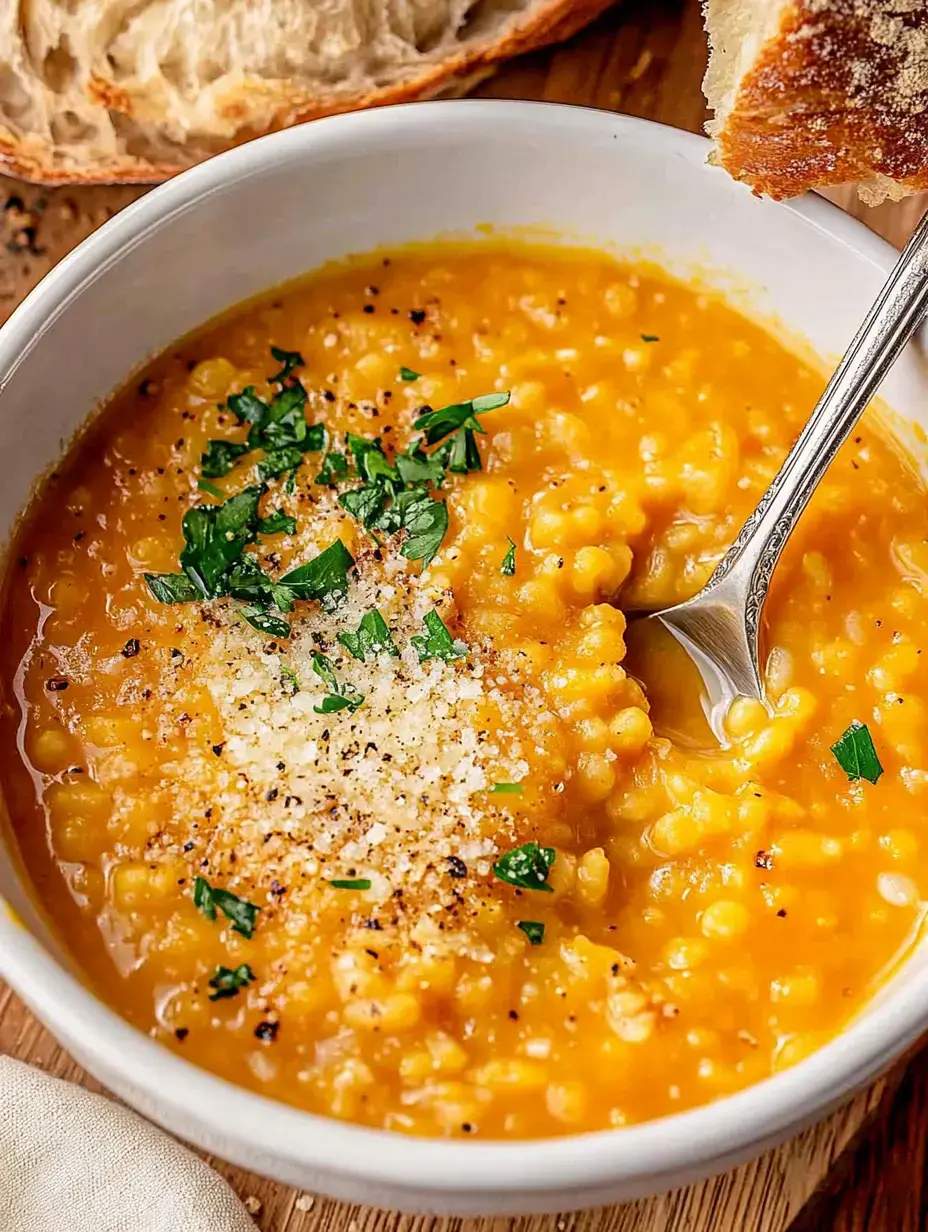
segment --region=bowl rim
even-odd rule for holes
[[[332,1173],[389,1189],[432,1194],[469,1189],[484,1195],[563,1192],[567,1205],[570,1192],[703,1170],[801,1126],[874,1077],[920,1033],[928,1019],[928,972],[917,976],[799,1064],[732,1095],[681,1113],[629,1126],[542,1139],[476,1141],[429,1139],[357,1125],[298,1109],[233,1084],[171,1052],[118,1015],[43,948],[0,897],[0,973],[46,1023],[52,1024],[87,1058],[96,1058],[145,1104],[168,1107],[220,1141],[233,1141],[242,1154],[271,1155],[299,1168]],[[413,137],[436,128],[529,124],[540,134],[570,128],[580,140],[613,137],[682,159],[730,185],[726,173],[706,165],[707,139],[653,122],[577,106],[506,100],[458,100],[398,105],[326,118],[267,136],[217,156],[152,190],[104,224],[53,268],[0,328],[0,394],[24,353],[39,344],[47,326],[128,247],[143,243],[149,231],[219,190],[274,166],[338,146],[348,155],[353,141],[367,142],[372,134]],[[888,273],[898,255],[890,245],[826,200],[810,196],[779,206],[848,250],[849,256]]]

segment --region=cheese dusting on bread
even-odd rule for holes
[[[706,10],[712,55],[704,86],[715,116],[707,127],[716,144],[713,160],[758,192],[782,199],[810,189],[851,182],[859,184],[862,197],[872,203],[928,188],[928,8],[911,0],[788,0],[769,5],[750,0],[708,0]]]

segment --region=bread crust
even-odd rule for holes
[[[810,189],[856,182],[863,198],[873,203],[928,188],[928,4],[923,0],[789,0],[783,5],[779,29],[764,43],[738,84],[730,110],[706,126],[716,143],[712,160],[755,191],[780,200]]]
[[[216,140],[214,152],[237,146],[259,136],[317,118],[360,109],[463,93],[494,71],[501,62],[571,36],[611,6],[616,0],[539,0],[529,14],[492,43],[463,46],[458,53],[397,84],[332,99],[293,85],[247,81],[222,106],[222,114],[234,124],[249,115],[256,100],[272,107],[272,120],[259,127],[240,126],[231,140]],[[176,161],[152,161],[125,152],[81,167],[63,169],[54,163],[54,146],[49,142],[18,139],[0,126],[0,172],[43,185],[157,183],[165,180],[206,157],[179,146]],[[108,110],[135,120],[133,98],[112,82],[95,75],[85,86],[89,96]]]

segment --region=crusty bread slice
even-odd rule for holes
[[[703,87],[715,117],[706,128],[715,141],[713,160],[758,192],[780,199],[828,185],[858,183],[861,196],[872,203],[928,188],[928,0],[704,0],[712,56]]]
[[[464,91],[506,58],[570,35],[608,6],[611,0],[0,0],[0,170],[44,183],[159,181],[214,153],[258,135],[316,117],[350,109]]]

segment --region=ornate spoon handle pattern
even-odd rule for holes
[[[777,475],[703,589],[689,601],[654,615],[681,641],[696,661],[706,685],[713,713],[737,695],[765,698],[760,650],[763,608],[772,574],[790,534],[836,454],[928,310],[928,214],[914,232]],[[721,719],[720,713],[711,721],[718,736]]]

